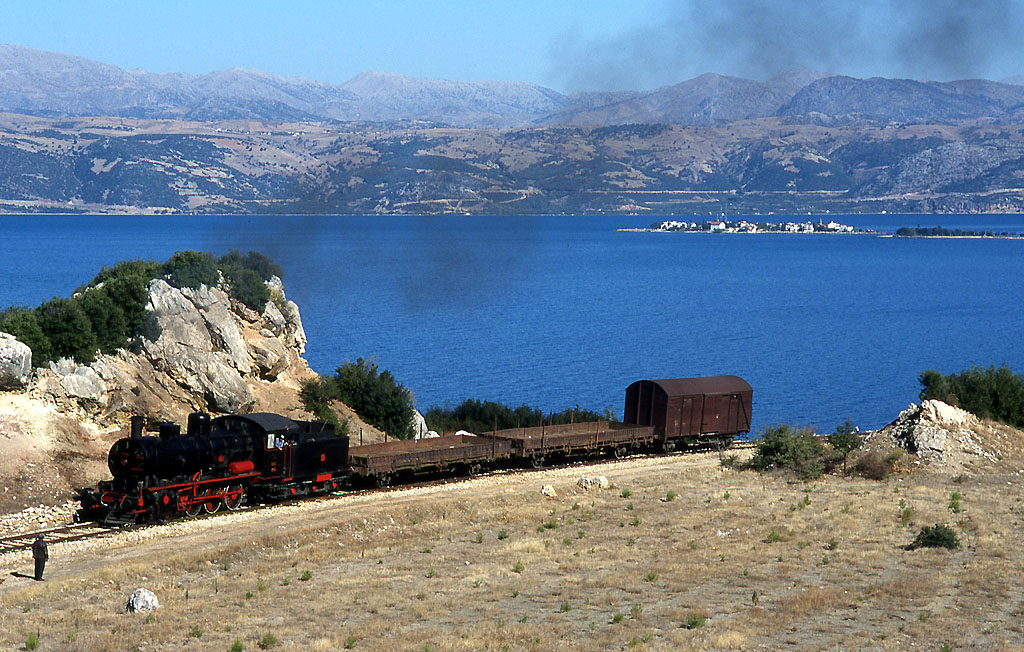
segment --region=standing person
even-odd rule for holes
[[[39,536],[32,545],[33,556],[35,563],[35,581],[42,581],[45,564],[48,559],[48,548],[46,543],[42,536]]]

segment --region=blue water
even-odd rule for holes
[[[0,218],[0,305],[35,305],[53,296],[66,296],[103,266],[133,258],[165,259],[179,249],[262,251],[283,266],[288,294],[300,305],[309,341],[306,357],[316,371],[329,372],[346,359],[373,357],[413,391],[421,409],[477,397],[556,410],[575,405],[601,411],[611,405],[621,415],[624,388],[633,380],[731,373],[744,377],[754,388],[754,429],[779,421],[811,424],[828,431],[848,417],[863,428],[883,426],[918,395],[918,373],[930,367],[948,373],[975,364],[1005,364],[1024,372],[1020,279],[1024,277],[1024,240],[899,239],[862,235],[736,235],[626,233],[615,229],[650,225],[653,217],[215,217],[9,216]],[[1024,232],[1023,216],[875,216],[844,216],[839,220],[880,231],[918,225]]]

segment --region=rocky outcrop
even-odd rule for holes
[[[31,349],[10,334],[0,332],[0,390],[16,390],[24,388],[28,383],[32,376]]]
[[[936,470],[962,471],[979,462],[996,460],[998,456],[991,445],[990,427],[983,423],[972,414],[938,400],[925,400],[920,405],[912,404],[891,423],[880,431],[869,436],[867,440],[876,445],[888,443],[899,447],[916,456],[916,462],[926,465]]]
[[[286,298],[283,284],[275,276],[268,284],[272,298],[261,314],[230,298],[222,287],[176,288],[161,278],[150,282],[147,310],[152,314],[160,334],[153,339],[143,339],[133,351],[120,350],[113,354],[101,355],[90,366],[62,360],[41,371],[34,390],[67,409],[77,407],[106,422],[123,422],[128,414],[142,414],[180,422],[189,411],[200,410],[220,413],[262,410],[283,412],[300,410],[297,393],[301,380],[313,375],[301,356],[307,342],[297,306]],[[268,392],[267,384],[278,386],[288,396],[267,402],[267,398],[282,392]]]

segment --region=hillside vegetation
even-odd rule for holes
[[[159,328],[151,313],[146,311],[149,281],[164,277],[172,286],[196,288],[201,285],[216,286],[223,279],[230,296],[252,309],[261,310],[271,296],[264,282],[283,273],[280,267],[261,254],[252,252],[245,256],[233,250],[219,259],[206,252],[179,251],[164,263],[140,260],[126,261],[102,270],[88,285],[78,288],[71,297],[56,297],[35,308],[11,307],[0,313],[0,331],[10,333],[32,349],[32,364],[38,368],[62,358],[72,359],[81,364],[92,363],[97,353],[112,353],[118,349],[131,347],[134,338],[143,337],[154,341],[159,334]]]

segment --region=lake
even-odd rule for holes
[[[634,233],[615,229],[648,226],[657,216],[517,217],[3,216],[0,249],[0,307],[37,304],[54,296],[67,296],[104,266],[135,257],[164,260],[180,249],[261,251],[284,267],[287,293],[300,306],[309,342],[306,356],[314,370],[327,374],[346,359],[373,358],[414,392],[418,406],[453,405],[472,397],[558,410],[575,405],[600,411],[611,405],[621,417],[625,386],[637,379],[726,374],[742,375],[754,388],[754,430],[779,422],[810,424],[829,431],[848,417],[862,429],[883,426],[918,395],[920,372],[931,367],[947,373],[974,365],[1005,364],[1024,372],[1024,319],[1019,284],[1024,275],[1024,239],[898,239],[867,235]],[[836,217],[839,221],[881,231],[914,225],[1024,232],[1024,216],[862,216]]]

